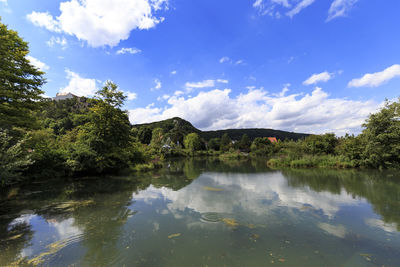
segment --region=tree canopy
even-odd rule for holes
[[[28,43],[18,36],[17,32],[10,29],[0,21],[0,128],[9,129],[16,127],[26,129],[34,128],[35,120],[31,112],[39,108],[39,102],[42,98],[41,95],[43,92],[40,88],[45,82],[43,75],[44,73],[33,66],[27,58],[29,52]]]

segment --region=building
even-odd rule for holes
[[[57,92],[56,97],[52,98],[52,100],[57,101],[69,99],[75,98],[79,98],[79,97],[71,93],[58,93]]]
[[[276,137],[267,137],[268,140],[272,143],[277,143],[278,141]]]

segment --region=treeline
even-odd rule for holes
[[[178,118],[140,127],[131,127],[127,112],[121,109],[126,98],[114,83],[109,81],[98,91],[93,99],[79,98],[57,101],[42,98],[43,91],[39,88],[45,83],[44,74],[32,65],[26,58],[29,52],[27,43],[22,40],[15,31],[10,30],[0,22],[0,185],[7,185],[33,177],[50,176],[70,176],[115,173],[127,170],[139,171],[159,167],[162,160],[169,157],[209,155],[218,156],[222,159],[256,157],[266,161],[273,167],[338,167],[399,168],[400,164],[400,102],[387,102],[380,112],[371,115],[364,125],[364,130],[361,135],[337,138],[333,134],[313,135],[297,140],[280,140],[274,144],[264,137],[251,138],[245,133],[239,138],[229,136],[229,132],[225,132],[219,137],[205,138],[200,131],[187,122]]]
[[[302,139],[310,135],[309,134],[297,133],[277,130],[271,129],[251,128],[239,129],[232,129],[209,131],[202,131],[193,126],[191,123],[178,117],[176,117],[169,119],[150,123],[140,124],[134,125],[133,127],[138,129],[138,131],[142,133],[141,138],[142,143],[150,143],[150,134],[153,130],[157,128],[161,128],[165,134],[178,127],[179,127],[180,131],[184,136],[190,133],[197,133],[200,137],[206,141],[208,141],[213,138],[221,138],[225,133],[233,140],[240,140],[243,135],[246,134],[252,142],[255,138],[260,137],[273,136],[280,140],[290,139],[291,140],[297,140]]]
[[[180,127],[183,121],[176,118],[172,120],[176,126],[165,128],[155,128],[151,131],[148,127],[141,127],[133,129],[138,139],[143,143],[147,144],[152,154],[163,157],[174,156],[188,156],[211,155],[218,156],[222,159],[229,159],[255,157],[265,160],[270,167],[285,167],[298,168],[321,167],[344,168],[400,168],[400,99],[396,102],[386,101],[385,105],[379,112],[370,115],[363,125],[364,129],[358,136],[348,135],[337,137],[331,133],[320,135],[309,135],[303,139],[293,140],[279,140],[273,143],[267,138],[256,137],[253,141],[245,134],[238,140],[234,140],[226,133],[220,138],[212,138],[207,141],[202,137],[200,132],[193,132],[186,135]]]

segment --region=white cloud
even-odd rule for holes
[[[51,47],[53,47],[57,44],[58,45],[60,45],[63,50],[67,48],[68,44],[66,38],[64,37],[58,37],[52,36],[49,41],[46,42],[47,45]]]
[[[229,62],[232,60],[228,57],[225,56],[223,57],[219,60],[220,63]]]
[[[286,13],[287,16],[291,17],[291,18],[297,14],[302,10],[312,4],[315,0],[303,0],[297,4],[293,9]]]
[[[76,36],[79,40],[87,41],[90,46],[97,47],[107,45],[111,47],[115,46],[122,40],[128,39],[131,31],[136,29],[141,30],[153,28],[165,19],[155,17],[154,12],[168,6],[168,0],[88,0],[85,1],[71,0],[60,3],[60,7],[61,15],[55,18],[47,12],[33,12],[26,17],[35,25],[42,27],[54,32],[64,32],[68,34]]]
[[[33,57],[28,55],[28,56],[25,57],[30,61],[30,62],[33,66],[42,71],[45,71],[50,69],[50,67],[48,65],[41,61]]]
[[[364,86],[371,87],[376,87],[398,76],[400,76],[400,66],[399,64],[395,64],[391,66],[380,72],[372,73],[365,74],[363,77],[356,79],[351,80],[348,84],[348,87],[360,87]]]
[[[5,4],[6,6],[7,4],[7,0],[0,0],[0,2]]]
[[[282,14],[287,14],[285,15],[291,18],[296,15],[309,6],[315,2],[315,0],[257,0],[253,3],[253,7],[259,11],[261,15],[268,15],[278,19],[282,17]],[[332,2],[328,12],[327,22],[337,17],[345,16],[358,0],[332,0]]]
[[[178,215],[182,212],[191,211],[202,214],[206,213],[235,214],[233,213],[245,214],[247,218],[252,218],[252,223],[259,220],[265,221],[265,215],[268,215],[269,223],[279,222],[283,212],[291,213],[291,210],[297,210],[302,213],[307,213],[311,211],[316,211],[321,212],[331,218],[344,206],[365,203],[365,200],[355,199],[344,190],[337,194],[333,194],[326,192],[317,192],[312,190],[307,187],[292,187],[288,186],[288,181],[280,172],[257,174],[240,174],[207,172],[203,174],[189,185],[177,191],[165,187],[157,188],[151,185],[145,190],[133,194],[132,199],[138,202],[143,202],[150,205],[158,199],[163,199],[167,204],[168,212],[163,209],[162,214],[169,214]],[[332,226],[325,224],[319,224],[320,228],[329,233],[337,236],[341,236],[345,235],[346,231],[343,226]],[[204,187],[214,187],[230,193],[222,194],[215,194],[215,192],[204,190]],[[195,216],[197,220],[199,216]]]
[[[348,12],[353,6],[355,4],[359,1],[357,0],[334,0],[331,5],[328,12],[328,16],[327,21],[329,21],[335,18],[343,16],[346,16]]]
[[[271,128],[298,132],[317,133],[334,132],[339,135],[347,133],[360,133],[361,125],[371,112],[375,112],[380,105],[372,101],[358,101],[336,98],[332,98],[320,88],[314,89],[311,94],[302,95],[296,94],[286,95],[287,87],[280,94],[270,95],[263,89],[250,90],[235,97],[230,96],[231,90],[227,89],[223,90],[216,89],[205,92],[201,92],[197,95],[192,97],[173,96],[168,101],[168,106],[164,108],[151,107],[134,109],[130,110],[130,118],[132,123],[143,123],[161,120],[177,116],[187,120],[203,130],[210,130],[232,128]]]
[[[187,82],[185,85],[187,91],[191,91],[193,89],[204,88],[215,87],[216,85],[216,83],[222,83],[226,84],[230,82],[229,81],[224,79],[219,79],[215,80],[209,79],[210,80],[205,80],[198,82]]]
[[[371,218],[369,219],[365,219],[365,223],[370,226],[382,229],[384,231],[392,233],[396,233],[398,228],[396,223],[387,223],[379,219]]]
[[[171,75],[176,75],[177,73],[176,69],[175,71],[174,69],[172,72],[171,70]]]
[[[261,15],[268,15],[278,19],[282,17],[281,13],[284,13],[291,18],[305,8],[312,4],[316,0],[261,0],[257,0],[253,3],[253,7],[259,11]]]
[[[127,54],[135,54],[143,52],[140,49],[136,48],[132,47],[134,48],[123,48],[119,49],[116,53],[118,55],[125,54],[129,53]]]
[[[154,81],[155,85],[153,88],[151,88],[152,91],[161,89],[162,85],[162,84],[160,80],[156,78]]]
[[[187,82],[185,85],[186,88],[199,88],[214,87],[215,85],[215,80],[203,80],[205,81],[195,82]]]
[[[240,65],[244,64],[244,60],[240,59],[242,60],[237,60],[235,63],[235,65]]]
[[[217,82],[220,83],[225,83],[225,84],[229,83],[229,81],[225,79],[217,79]]]
[[[308,78],[308,79],[303,82],[304,85],[308,85],[315,84],[319,82],[326,82],[330,80],[333,76],[333,74],[326,71],[318,74],[314,74]]]
[[[340,238],[345,238],[347,232],[346,228],[342,225],[333,225],[326,223],[318,223],[318,227],[323,230],[327,233],[337,237]]]
[[[135,100],[137,98],[137,94],[133,92],[127,91],[123,92],[126,94],[127,98],[127,99],[131,101],[131,100]]]
[[[59,33],[61,31],[60,27],[59,22],[54,19],[52,15],[47,12],[37,12],[33,11],[32,13],[27,15],[27,19],[32,22],[35,26],[42,27],[43,27],[50,31]]]
[[[96,80],[94,79],[83,78],[78,74],[69,70],[70,69],[66,69],[67,77],[68,81],[69,79],[69,84],[64,88],[60,89],[61,94],[62,93],[70,93],[74,94],[78,96],[92,96],[96,93],[97,89],[96,84]]]

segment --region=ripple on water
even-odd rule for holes
[[[222,216],[218,213],[214,212],[205,212],[207,213],[202,213],[200,219],[202,222],[211,223],[216,223],[221,221],[222,220]]]

